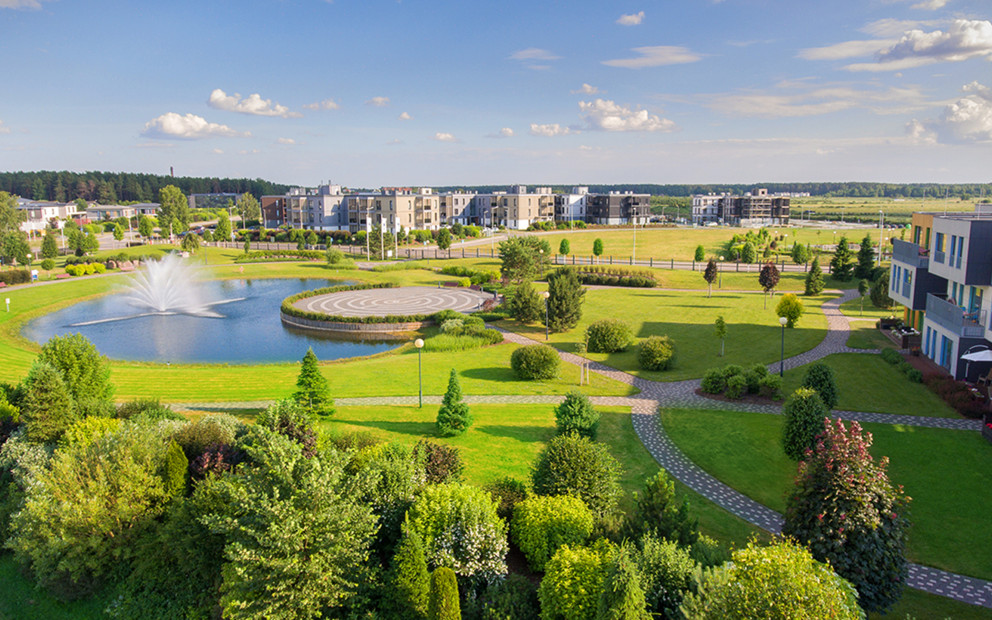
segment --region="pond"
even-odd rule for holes
[[[344,336],[287,327],[280,320],[279,309],[283,299],[300,291],[352,283],[319,279],[237,279],[199,282],[201,296],[220,317],[179,314],[147,314],[147,308],[136,307],[129,299],[129,293],[123,291],[73,305],[29,322],[21,334],[41,345],[53,335],[81,333],[94,343],[98,350],[111,359],[168,363],[223,363],[242,364],[299,361],[311,346],[319,359],[328,360],[365,356],[394,349],[406,340],[355,340]]]

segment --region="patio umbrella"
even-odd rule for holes
[[[961,356],[961,359],[967,360],[965,376],[967,377],[970,370],[970,362],[992,362],[992,350],[986,348],[984,349],[972,352],[968,352]],[[979,347],[983,345],[975,345]]]

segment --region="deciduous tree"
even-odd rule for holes
[[[160,205],[157,214],[162,235],[168,234],[173,235],[184,232],[188,229],[189,217],[189,210],[187,198],[179,188],[173,185],[168,185],[159,190],[159,201]]]
[[[762,287],[765,294],[765,308],[767,308],[767,303],[768,295],[773,292],[780,279],[780,274],[778,269],[774,263],[769,260],[762,268],[759,274],[759,282]]]
[[[780,317],[785,317],[787,320],[786,326],[793,329],[804,311],[804,307],[799,297],[792,293],[788,293],[783,295],[776,307],[776,314]]]
[[[712,293],[712,284],[717,280],[719,273],[717,264],[715,260],[711,258],[708,262],[703,274],[704,279],[708,285],[708,297],[711,297]]]

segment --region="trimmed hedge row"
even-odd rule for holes
[[[98,262],[91,263],[72,265],[67,265],[65,268],[65,272],[72,276],[100,274],[105,273],[106,269],[105,264]]]
[[[25,269],[2,270],[0,273],[0,282],[10,285],[25,283],[29,282],[31,278],[30,271]]]
[[[778,375],[770,373],[763,364],[755,364],[746,370],[740,365],[730,365],[720,368],[709,369],[704,375],[701,384],[701,390],[706,393],[713,394],[722,394],[731,399],[739,399],[748,394],[757,394],[761,396],[778,400],[782,398],[782,378]]]
[[[581,284],[586,285],[614,286],[625,287],[650,288],[658,286],[655,280],[641,276],[612,276],[601,274],[588,274],[579,272],[578,277]]]
[[[279,260],[296,260],[300,259],[315,260],[324,260],[327,254],[323,251],[311,250],[259,250],[243,254],[235,258],[234,262],[254,262],[260,260],[272,259]]]
[[[499,281],[501,277],[499,271],[480,271],[474,270],[461,266],[445,266],[439,272],[446,275],[451,275],[469,279],[471,285],[480,285]]]
[[[923,382],[923,376],[922,372],[916,369],[906,361],[900,353],[893,349],[887,348],[881,351],[881,357],[888,363],[897,367],[897,369],[904,373],[910,381],[917,383]]]

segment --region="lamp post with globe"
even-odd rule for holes
[[[545,314],[546,336],[546,341],[550,340],[549,339],[549,303],[548,303],[550,295],[549,291],[544,291],[543,296],[545,303]]]
[[[418,352],[418,374],[419,396],[419,408],[422,408],[423,404],[422,374],[422,349],[424,345],[423,339],[418,338],[413,342]]]
[[[784,377],[784,342],[785,330],[788,319],[784,316],[779,318],[779,322],[781,326],[781,349],[780,372],[780,377]]]

